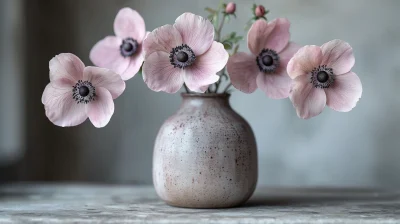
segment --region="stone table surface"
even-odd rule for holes
[[[400,191],[390,191],[367,189],[329,188],[258,188],[248,203],[241,207],[226,209],[189,209],[170,207],[160,200],[151,186],[88,185],[82,184],[19,184],[0,185],[0,223],[194,223],[198,224],[203,223],[310,223],[400,223]]]

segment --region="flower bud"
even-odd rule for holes
[[[255,13],[256,17],[263,17],[265,14],[265,10],[264,6],[260,5],[258,5],[255,10]]]
[[[225,13],[230,14],[236,13],[235,12],[236,8],[236,4],[233,2],[231,2],[227,4],[225,11]]]

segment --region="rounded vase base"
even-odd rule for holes
[[[166,204],[170,206],[179,208],[198,209],[215,209],[232,208],[239,207],[243,205],[248,201],[246,200],[236,203],[216,204],[207,204],[205,203],[199,204],[180,202],[171,202],[165,201]]]

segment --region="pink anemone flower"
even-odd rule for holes
[[[233,86],[237,89],[245,93],[253,93],[258,88],[265,92],[268,97],[275,99],[287,98],[289,96],[291,80],[286,71],[286,66],[290,59],[300,47],[289,41],[290,37],[289,29],[291,24],[287,19],[279,18],[269,22],[262,20],[258,20],[253,24],[248,33],[248,47],[252,53],[240,52],[232,56],[227,63],[227,69]]]
[[[143,65],[143,77],[145,82],[150,89],[154,91],[163,91],[169,93],[176,93],[182,86],[185,83],[189,89],[195,92],[204,92],[209,85],[218,81],[219,77],[216,73],[223,69],[227,62],[229,55],[222,44],[214,41],[214,27],[210,22],[202,17],[189,13],[185,13],[177,18],[174,25],[165,25],[152,31],[144,41],[143,46],[145,54],[145,61]]]
[[[123,80],[128,80],[138,73],[143,62],[142,47],[142,43],[146,34],[145,23],[142,17],[136,11],[129,8],[123,8],[118,13],[114,21],[114,31],[116,36],[108,36],[96,43],[90,53],[90,59],[94,65],[101,67],[107,68],[121,75]]]
[[[42,96],[42,102],[45,107],[46,115],[51,122],[58,126],[64,127],[69,126],[75,126],[84,122],[88,117],[95,127],[99,128],[105,126],[109,122],[114,111],[114,104],[113,100],[122,94],[125,88],[125,83],[119,75],[105,68],[91,67],[85,67],[83,63],[77,56],[67,53],[56,55],[49,63],[50,75],[50,82],[46,87]]]
[[[362,85],[360,79],[355,73],[351,72],[352,67],[354,66],[355,60],[351,46],[347,43],[341,40],[333,40],[320,46],[305,46],[298,51],[289,62],[287,69],[289,76],[294,80],[292,86],[290,98],[300,118],[307,119],[319,115],[323,110],[326,104],[335,111],[343,112],[347,112],[351,110],[355,107],[362,94]]]

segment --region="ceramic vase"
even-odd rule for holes
[[[255,190],[258,174],[257,148],[253,131],[247,122],[231,108],[229,101],[230,94],[182,94],[182,103],[177,112],[164,122],[156,138],[153,157],[153,181],[155,189],[160,198],[170,205],[179,207],[196,208],[223,208],[239,206],[248,200]]]

